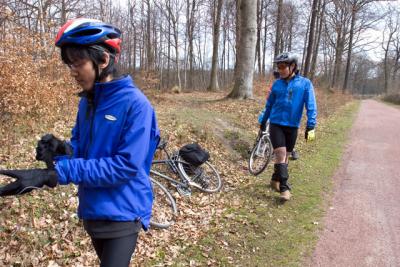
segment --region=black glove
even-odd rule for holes
[[[54,165],[53,161],[56,156],[70,155],[74,154],[71,147],[68,143],[57,138],[51,134],[46,134],[39,140],[36,149],[36,159],[42,161],[46,163],[48,169],[54,169]]]
[[[52,188],[58,184],[58,176],[55,170],[40,169],[28,169],[24,170],[0,170],[0,174],[1,174],[17,179],[13,182],[0,188],[0,196],[18,195],[27,193],[31,191],[42,187],[46,185]]]
[[[266,130],[266,123],[262,123],[261,125],[260,123],[260,130],[263,132],[267,131]]]

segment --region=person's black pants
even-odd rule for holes
[[[128,267],[133,253],[135,249],[138,236],[138,233],[136,233],[131,235],[118,238],[106,239],[100,239],[92,238],[92,242],[96,252],[101,262],[100,267]]]

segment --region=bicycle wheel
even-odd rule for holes
[[[153,197],[152,218],[151,216],[150,225],[154,227],[162,229],[166,229],[173,224],[175,217],[177,214],[177,208],[176,203],[173,197],[169,191],[159,182],[152,178],[150,178],[152,183]]]
[[[269,135],[262,135],[261,137],[256,143],[251,152],[248,164],[249,172],[254,175],[258,175],[263,172],[268,165],[272,157],[273,147],[272,149],[272,144],[268,136]]]
[[[197,167],[185,162],[180,158],[178,158],[177,163],[180,173],[188,180],[190,185],[195,187],[204,192],[211,193],[217,192],[221,189],[222,185],[222,181],[220,176],[216,170],[214,166],[213,166],[207,161],[201,165]]]

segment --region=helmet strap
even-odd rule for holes
[[[99,70],[99,66],[97,64],[93,62],[94,67],[95,71],[95,82],[100,82],[100,78],[101,74]]]
[[[288,78],[289,79],[290,79],[297,74],[297,65],[293,63],[289,63],[291,64],[289,66],[290,74]],[[291,70],[292,65],[294,65],[294,66],[293,70]]]

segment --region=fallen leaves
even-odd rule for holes
[[[228,227],[220,222],[224,220],[241,227],[256,227],[250,219],[234,212],[245,202],[234,191],[250,183],[255,178],[248,175],[246,158],[233,150],[224,138],[224,132],[241,132],[236,138],[241,138],[251,143],[257,134],[257,115],[264,105],[263,84],[257,85],[259,98],[255,100],[236,101],[232,100],[221,100],[227,92],[211,93],[168,94],[150,91],[150,99],[155,107],[162,135],[169,141],[168,147],[173,151],[179,149],[183,144],[195,141],[210,152],[212,163],[218,170],[223,181],[222,193],[208,194],[194,190],[191,197],[183,197],[170,187],[177,202],[179,214],[176,219],[176,223],[166,230],[150,229],[147,233],[141,231],[132,266],[170,266],[176,264],[176,260],[190,245],[197,245],[204,235],[212,228],[218,228],[222,236],[213,240],[230,252],[225,258],[230,265],[238,262],[232,255],[240,255],[239,249],[245,248],[249,251],[257,251],[257,247],[248,248],[245,243],[231,244],[223,239],[224,235],[239,235],[234,227]],[[14,265],[27,266],[98,266],[98,260],[90,241],[76,215],[77,204],[77,188],[73,185],[36,191],[25,196],[0,198],[0,266]],[[0,168],[25,168],[43,166],[35,161],[34,152],[36,142],[45,132],[51,132],[60,137],[67,138],[74,122],[77,98],[71,97],[72,85],[66,80],[53,80],[48,78],[39,83],[27,84],[21,83],[24,87],[20,94],[32,101],[21,98],[17,101],[27,101],[25,105],[35,107],[44,103],[50,104],[37,112],[46,116],[33,118],[23,116],[19,113],[11,114],[8,124],[0,129]],[[210,248],[202,245],[200,254],[206,264],[210,266],[218,265],[218,259],[212,259]],[[197,259],[185,259],[182,265],[202,266]],[[28,85],[41,91],[32,95],[25,95]],[[268,213],[269,219],[285,224],[284,218],[274,218],[272,214]],[[327,109],[338,103],[333,102],[321,105]],[[0,185],[9,182],[8,178],[0,177]],[[62,90],[48,90],[48,86],[65,88]],[[271,234],[265,231],[260,236],[267,237]],[[261,204],[260,208],[268,209],[268,204]],[[21,105],[14,101],[16,110]],[[29,79],[25,76],[19,79]],[[10,90],[14,87],[6,87]]]

